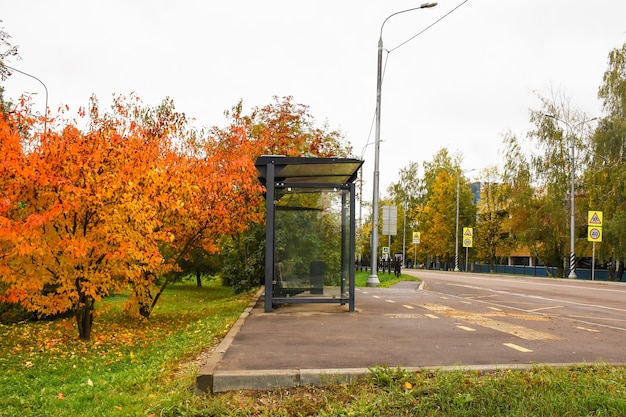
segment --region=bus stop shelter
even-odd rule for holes
[[[265,292],[265,312],[271,312],[276,305],[291,303],[330,303],[349,304],[349,311],[354,311],[355,287],[355,179],[363,161],[355,159],[333,158],[290,157],[269,155],[259,157],[255,163],[261,183],[265,186],[266,208]]]

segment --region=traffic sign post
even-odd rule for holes
[[[592,242],[592,270],[591,279],[594,280],[595,276],[595,248],[596,242],[602,242],[602,236],[603,212],[599,211],[588,211],[588,241]]]
[[[467,273],[468,267],[468,248],[473,247],[473,228],[469,227],[464,227],[463,230],[463,247],[465,247],[466,251],[466,255],[465,270]]]
[[[421,236],[420,232],[413,232],[412,239],[412,241],[414,245],[414,257],[413,268],[417,267],[416,266],[416,245],[421,243]]]

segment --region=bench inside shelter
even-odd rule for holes
[[[302,293],[319,294],[323,294],[324,290],[324,261],[312,261],[310,265],[310,274],[308,278],[285,278],[284,273],[284,264],[281,262],[276,263],[274,273],[273,290],[275,294],[288,297]]]
[[[349,306],[349,311],[354,311],[355,239],[355,179],[363,161],[354,159],[342,158],[298,158],[270,155],[260,157],[256,162],[259,179],[265,188],[266,208],[265,293],[265,311],[270,312],[277,306],[287,303],[338,303]]]

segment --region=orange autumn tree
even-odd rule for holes
[[[172,238],[161,245],[161,251],[168,263],[176,266],[200,251],[213,255],[219,251],[219,241],[223,235],[237,234],[246,230],[251,223],[259,222],[263,217],[259,208],[262,204],[261,187],[257,180],[257,175],[252,156],[255,151],[254,143],[248,140],[246,129],[241,119],[236,119],[225,129],[214,129],[207,135],[202,132],[193,132],[179,139],[168,163],[162,166],[163,174],[168,180],[163,186],[163,193],[170,199],[159,206],[159,217],[162,227]],[[171,273],[163,276],[159,287],[154,295],[148,281],[137,281],[134,294],[139,313],[148,318],[165,288],[177,277]]]
[[[50,128],[46,135],[32,135],[38,129],[35,121],[26,117],[28,108],[3,116],[1,134],[2,148],[0,218],[0,300],[19,303],[42,316],[71,311],[75,315],[80,338],[90,338],[96,301],[111,293],[131,289],[128,310],[148,317],[181,261],[187,259],[194,249],[216,254],[224,236],[243,236],[250,226],[263,222],[262,197],[254,162],[260,154],[274,152],[296,155],[331,155],[339,134],[313,128],[306,107],[292,104],[290,99],[278,100],[247,117],[235,116],[226,129],[213,128],[208,134],[189,130],[184,115],[176,112],[170,99],[155,108],[145,108],[136,97],[127,98],[115,98],[112,112],[100,114],[97,101],[93,99],[88,114],[82,115],[87,127],[84,132],[77,128],[78,122]]]
[[[167,141],[162,137],[151,136],[140,126],[128,122],[123,108],[118,107],[117,118],[99,116],[94,102],[91,109],[89,130],[84,134],[72,125],[65,126],[59,134],[51,131],[30,142],[21,136],[17,127],[25,123],[20,113],[3,121],[2,143],[20,141],[21,147],[2,150],[16,156],[9,159],[14,174],[3,181],[4,200],[0,236],[3,254],[0,269],[0,278],[7,288],[2,296],[5,301],[18,302],[28,310],[43,316],[71,311],[75,314],[80,339],[89,339],[93,322],[95,302],[112,292],[124,290],[128,283],[145,280],[147,271],[165,272],[170,266],[164,263],[158,245],[172,237],[161,228],[157,214],[158,186],[161,181],[158,164]],[[20,172],[15,169],[20,155],[28,170]]]

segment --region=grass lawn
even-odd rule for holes
[[[149,321],[130,319],[122,313],[123,297],[112,297],[100,303],[91,342],[80,342],[71,319],[0,326],[0,416],[364,416],[626,416],[626,368],[599,364],[566,368],[535,368],[524,371],[501,371],[484,374],[468,371],[440,372],[436,371],[408,372],[397,369],[380,368],[372,369],[371,377],[352,384],[326,387],[303,387],[270,391],[240,391],[214,395],[196,395],[190,388],[194,383],[199,364],[193,361],[202,351],[218,344],[251,299],[253,293],[236,296],[213,281],[200,289],[191,284],[177,284],[168,288]],[[387,286],[386,275],[381,273],[378,278]]]
[[[395,276],[394,273],[390,273],[378,271],[377,275],[380,282],[380,287],[387,288],[401,281],[420,281],[420,279],[411,275],[406,274],[402,274],[398,277]],[[355,281],[356,287],[365,287],[367,279],[370,274],[369,271],[356,271],[355,276]]]

